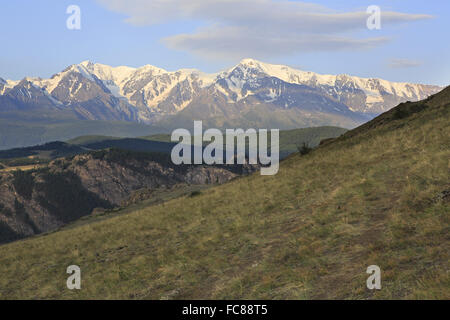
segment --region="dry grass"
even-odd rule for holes
[[[35,170],[47,166],[44,164],[38,165],[40,164],[36,164],[34,165],[15,166],[9,167],[5,167],[1,169],[0,168],[0,172],[9,172],[19,170],[24,171]]]
[[[62,299],[122,298],[129,299],[211,299],[337,299],[450,299],[449,256],[449,202],[439,197],[442,192],[450,189],[449,175],[450,169],[449,106],[428,110],[352,137],[339,139],[304,156],[294,155],[284,161],[278,174],[270,177],[254,175],[203,191],[197,197],[184,197],[101,220],[0,247],[0,298]],[[82,270],[82,290],[72,291],[65,288],[67,265],[78,264]],[[366,288],[366,267],[374,263],[382,269],[382,289],[374,292]]]

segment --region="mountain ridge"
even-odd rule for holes
[[[48,79],[28,77],[20,81],[0,80],[0,113],[5,99],[14,99],[11,95],[15,90],[21,90],[23,99],[18,101],[21,106],[25,97],[31,99],[38,93],[49,100],[45,103],[73,113],[72,118],[92,120],[123,120],[154,124],[163,119],[166,123],[186,109],[194,109],[204,102],[209,106],[219,105],[219,109],[226,110],[239,109],[232,114],[237,118],[243,109],[257,110],[259,104],[267,105],[273,109],[270,114],[287,110],[304,111],[308,100],[313,107],[308,109],[310,113],[322,112],[319,107],[325,98],[330,106],[325,111],[351,114],[350,121],[340,121],[337,125],[352,127],[360,124],[374,115],[384,112],[402,102],[421,100],[442,89],[438,86],[387,81],[382,79],[357,77],[346,75],[324,75],[308,71],[297,70],[288,66],[265,63],[252,59],[243,59],[233,67],[217,73],[208,74],[195,69],[184,69],[169,71],[150,65],[135,68],[124,66],[111,67],[107,65],[85,61],[70,66]],[[304,113],[294,112],[296,117],[306,120],[295,125],[308,126],[308,120],[315,117]],[[24,88],[24,80],[33,85],[33,89]],[[206,117],[214,119],[214,112],[210,110]],[[306,87],[309,93],[314,93],[315,97],[305,95]],[[334,125],[326,120],[319,125]],[[288,126],[281,129],[293,128]]]

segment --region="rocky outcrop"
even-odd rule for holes
[[[3,235],[0,242],[6,242],[55,229],[62,226],[83,216],[88,215],[96,208],[111,208],[120,206],[128,201],[131,195],[137,198],[133,202],[151,197],[153,190],[164,188],[168,189],[178,184],[216,184],[223,183],[241,174],[253,172],[256,168],[251,166],[224,166],[220,167],[208,166],[185,165],[177,166],[172,164],[169,155],[135,153],[115,149],[92,152],[50,162],[47,167],[30,171],[4,172],[0,173],[0,230]],[[140,190],[146,190],[146,192],[136,192]]]

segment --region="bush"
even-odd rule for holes
[[[398,120],[406,118],[416,113],[420,112],[428,107],[426,104],[422,103],[416,103],[406,102],[396,107],[393,113],[393,118],[394,120]]]
[[[301,155],[305,155],[309,153],[313,150],[307,143],[303,142],[304,143],[300,146],[297,146],[297,148],[299,152]]]
[[[190,197],[193,197],[201,195],[201,191],[196,190],[196,191],[191,192]]]
[[[395,120],[399,120],[405,118],[409,116],[409,114],[406,110],[402,108],[399,108],[394,111],[393,118]]]

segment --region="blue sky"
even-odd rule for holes
[[[447,37],[450,26],[450,2],[446,0],[425,1],[407,0],[380,1],[376,0],[322,1],[305,2],[281,0],[108,0],[35,0],[3,1],[0,13],[0,27],[2,34],[0,53],[0,77],[15,80],[28,76],[48,77],[72,64],[87,60],[112,65],[140,66],[150,64],[169,70],[184,68],[197,68],[206,72],[216,72],[236,64],[240,59],[250,57],[267,62],[285,64],[305,70],[329,74],[343,73],[365,77],[376,77],[388,80],[446,85],[450,85],[450,42]],[[381,30],[367,30],[361,16],[369,5],[378,5],[381,9]],[[81,8],[81,30],[66,29],[67,7],[74,4]]]

